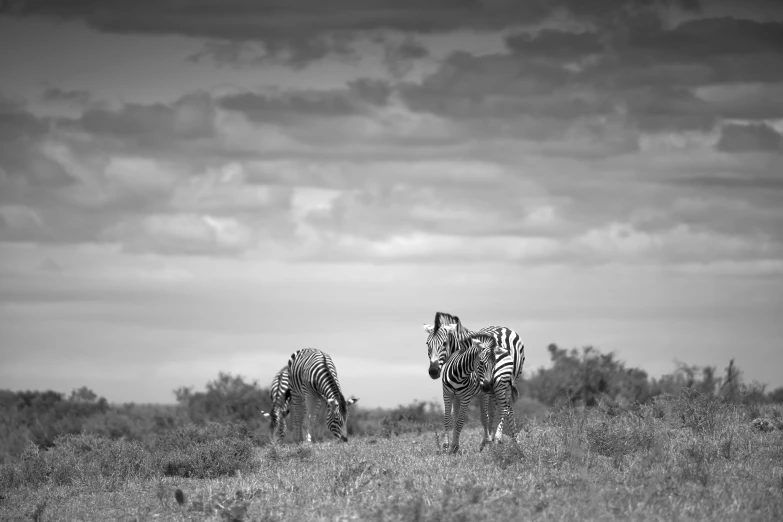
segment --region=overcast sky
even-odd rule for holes
[[[84,384],[111,401],[174,402],[173,388],[204,385],[223,370],[267,385],[292,352],[303,347],[318,347],[333,355],[345,393],[359,396],[364,406],[392,406],[418,399],[440,401],[440,383],[429,378],[423,323],[432,323],[436,310],[458,315],[469,329],[502,324],[518,331],[526,344],[527,372],[549,363],[546,345],[597,347],[656,376],[675,370],[675,361],[725,368],[733,357],[747,380],[783,386],[783,3],[776,0],[663,1],[367,0],[317,0],[1,0],[0,32],[0,388],[70,390]]]

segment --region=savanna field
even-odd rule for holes
[[[334,442],[322,425],[315,428],[315,444],[270,443],[268,425],[253,418],[252,401],[263,401],[267,391],[223,374],[203,392],[179,389],[177,407],[104,406],[84,389],[53,405],[49,420],[64,429],[55,412],[66,403],[86,413],[80,424],[71,410],[69,432],[35,445],[32,439],[44,436],[30,427],[20,439],[6,418],[4,438],[18,440],[15,451],[7,448],[0,474],[0,520],[361,520],[376,521],[441,520],[783,520],[783,405],[775,402],[777,391],[767,393],[741,383],[732,364],[723,379],[715,377],[714,369],[683,368],[659,381],[646,379],[648,396],[628,401],[629,385],[618,376],[635,374],[608,357],[549,349],[555,364],[521,383],[522,396],[515,405],[519,436],[479,450],[481,436],[476,407],[472,407],[457,455],[443,453],[442,405],[417,403],[391,411],[357,409],[351,416],[349,443]],[[572,367],[581,376],[580,387],[568,387],[565,373]],[[545,404],[546,394],[576,397]],[[26,421],[17,413],[16,425]]]

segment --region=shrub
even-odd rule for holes
[[[22,454],[19,462],[4,467],[0,476],[0,485],[5,488],[28,486],[34,487],[45,484],[56,485],[87,486],[94,490],[114,491],[130,480],[149,478],[157,474],[151,454],[139,442],[122,439],[113,440],[89,434],[59,436],[54,441],[54,446],[47,450],[41,450],[33,443],[28,444]]]
[[[618,460],[624,456],[640,451],[649,451],[655,443],[654,432],[652,425],[641,422],[622,422],[617,419],[612,421],[602,420],[595,424],[589,425],[586,431],[589,448],[594,452]]]
[[[227,424],[210,423],[203,425],[190,424],[164,433],[158,436],[154,449],[156,461],[163,475],[190,478],[213,478],[225,475],[233,475],[236,471],[247,469],[252,466],[253,446],[252,435],[247,427],[241,424]]]

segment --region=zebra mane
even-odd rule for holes
[[[458,324],[458,329],[462,327],[460,319],[457,316],[442,312],[436,312],[434,322],[433,335],[437,334],[441,326],[447,324]]]
[[[473,332],[465,338],[471,340],[475,339],[483,343],[486,343],[490,348],[494,348],[495,343],[496,345],[496,340],[494,336],[481,332]]]
[[[342,417],[345,419],[347,414],[347,408],[346,401],[339,385],[337,381],[329,368],[325,356],[322,351],[321,355],[323,359],[325,365],[329,371],[327,373],[333,385],[333,389],[336,390],[337,400]]]
[[[475,332],[464,338],[468,342],[467,346],[471,346],[474,340],[478,341],[483,344],[488,348],[488,352],[489,360],[494,364],[496,357],[494,350],[496,346],[496,340],[493,336],[480,332]]]

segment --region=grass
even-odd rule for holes
[[[212,461],[200,461],[205,478],[163,475],[160,457],[172,448],[149,454],[153,467],[123,465],[111,484],[84,479],[63,481],[46,474],[5,484],[0,502],[0,519],[79,520],[290,520],[447,521],[504,519],[553,520],[783,520],[783,431],[754,431],[750,417],[760,413],[777,420],[782,417],[780,408],[763,411],[685,396],[663,397],[651,404],[632,408],[563,409],[525,423],[516,443],[510,441],[478,451],[481,438],[477,425],[466,427],[461,439],[461,451],[453,457],[440,452],[435,431],[414,430],[395,435],[387,430],[372,437],[353,437],[348,444],[329,442],[313,445],[255,445],[250,452],[221,453]],[[180,435],[180,439],[211,445],[217,438],[192,435]],[[102,468],[81,457],[91,473]],[[142,453],[127,448],[129,462]],[[231,441],[241,436],[230,430],[224,436]],[[81,466],[78,457],[70,465]]]

